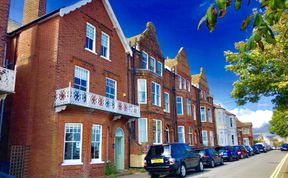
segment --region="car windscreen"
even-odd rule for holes
[[[218,151],[225,151],[225,147],[216,147],[215,150]]]
[[[194,150],[194,152],[198,153],[202,158],[205,154],[205,150]]]
[[[234,146],[234,149],[238,150],[241,149],[240,146]]]
[[[158,146],[154,145],[156,146],[151,146],[147,155],[149,157],[167,156],[170,156],[171,154],[171,147],[168,145],[156,145]]]

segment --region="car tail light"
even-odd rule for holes
[[[237,151],[238,154],[241,154],[241,151]]]
[[[171,165],[175,164],[175,159],[173,158],[169,158],[169,165]]]
[[[148,166],[147,165],[147,161],[145,159],[144,161],[144,167]]]

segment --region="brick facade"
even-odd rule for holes
[[[105,7],[101,0],[93,0],[92,2],[62,17],[56,14],[52,14],[50,19],[35,25],[25,27],[11,36],[11,41],[17,41],[17,57],[18,75],[16,85],[17,92],[13,97],[10,133],[10,146],[18,145],[29,147],[29,154],[25,172],[27,177],[96,177],[103,176],[106,165],[106,161],[110,160],[114,164],[116,128],[123,129],[124,139],[124,149],[121,150],[124,157],[124,168],[128,169],[129,147],[128,149],[129,132],[128,125],[129,117],[123,116],[119,117],[112,113],[93,109],[89,109],[77,106],[69,106],[64,110],[59,112],[55,112],[55,90],[67,87],[74,84],[74,69],[76,65],[89,71],[89,92],[105,96],[106,76],[117,82],[117,100],[126,102],[130,102],[130,97],[127,92],[128,90],[128,79],[127,75],[128,61],[130,58],[126,53],[124,48]],[[64,155],[64,130],[65,123],[78,123],[82,124],[81,159],[81,163],[76,165],[63,165]],[[92,124],[97,124],[102,126],[101,157],[102,163],[95,164],[91,162],[91,130]],[[87,22],[96,28],[96,54],[85,49],[86,26]],[[110,38],[110,60],[100,57],[101,51],[101,32],[108,34]],[[16,51],[11,51],[11,56]]]
[[[253,125],[251,122],[241,122],[238,118],[237,121],[237,127],[238,143],[240,145],[250,145],[250,146],[254,144],[253,133],[252,129]]]
[[[199,93],[200,97],[200,114],[201,112],[201,108],[203,108],[205,113],[205,119],[201,120],[201,116],[200,118],[201,122],[202,136],[202,141],[206,140],[205,139],[205,137],[203,140],[203,131],[207,133],[207,141],[206,145],[203,141],[203,145],[208,146],[216,146],[217,144],[217,138],[215,126],[215,109],[213,103],[213,98],[211,94],[210,93],[208,84],[205,73],[203,68],[200,69],[200,74],[194,75],[192,77],[192,83],[200,89]],[[209,114],[209,110],[210,109],[211,114]],[[209,115],[210,115],[210,119],[209,116]]]
[[[7,40],[6,38],[6,34],[8,22],[9,11],[10,5],[10,0],[1,0],[0,3],[0,66],[3,66],[4,58],[5,48]]]

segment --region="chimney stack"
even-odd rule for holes
[[[46,0],[24,0],[24,11],[22,25],[24,25],[36,19],[41,16],[45,15],[46,11]]]
[[[0,0],[0,66],[3,66],[4,62],[4,57],[5,53],[6,43],[7,38],[6,37],[8,21],[10,5],[10,0]]]

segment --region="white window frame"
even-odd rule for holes
[[[200,118],[201,122],[207,122],[206,109],[204,106],[201,106],[200,109]],[[204,117],[205,115],[204,119],[206,120],[203,120],[202,115],[202,111],[201,113],[202,109],[203,107],[204,109]]]
[[[148,122],[147,118],[139,118],[138,120],[138,143],[140,144],[149,142],[148,141]],[[140,133],[141,131],[140,126],[140,122],[139,121],[141,120],[145,121],[146,130],[145,128],[146,132],[143,134],[145,135],[145,139],[144,140],[140,140]]]
[[[102,31],[101,34],[101,53],[100,53],[102,58],[107,59],[105,60],[111,61],[110,56],[110,36],[106,33]],[[107,57],[102,55],[102,35],[103,35],[107,36],[108,40],[107,38],[108,41],[107,48]]]
[[[203,145],[208,146],[208,138],[209,140],[208,136],[208,132],[206,130],[202,130],[202,136]],[[203,139],[204,137],[203,136],[205,132],[206,136],[206,140]]]
[[[180,143],[186,143],[185,140],[185,127],[183,126],[178,126],[178,141]],[[180,142],[180,133],[181,135],[182,133],[183,141],[184,142]],[[181,133],[179,131],[181,130],[179,128],[183,128],[183,132]]]
[[[161,76],[163,75],[163,66],[162,62],[158,61],[157,60],[156,67],[156,73]],[[157,73],[159,69],[158,70],[158,65],[159,63],[161,67],[160,70],[160,74]]]
[[[107,90],[106,92],[107,82],[107,80],[110,80],[115,82],[115,90],[114,88],[115,92],[114,94],[115,98],[113,99],[117,100],[117,81],[108,77],[106,77],[105,82],[105,97],[107,93],[106,94]],[[111,97],[110,99],[112,99]]]
[[[170,97],[169,93],[165,92],[164,93],[164,112],[169,113],[170,113]],[[168,99],[168,104],[167,102],[168,106],[167,107],[168,107],[166,110],[166,105],[165,96],[166,95]]]
[[[160,84],[156,83],[157,82],[152,81],[152,87],[151,85],[152,95],[153,98],[153,92],[154,94],[155,99],[154,97],[154,99],[155,103],[154,104],[152,99],[152,105],[156,106],[161,107],[161,88]],[[157,92],[157,86],[159,86],[159,93],[158,95]],[[158,96],[159,95],[159,102],[157,105],[157,100],[156,100]],[[155,91],[153,91],[153,83],[155,86]]]
[[[187,82],[187,88],[189,93],[191,90],[191,86],[189,85],[191,85],[188,79]]]
[[[83,135],[83,124],[81,123],[65,123],[64,126],[64,136],[63,153],[63,162],[62,164],[63,166],[68,165],[83,165],[82,158],[82,145],[83,137],[82,139]],[[68,126],[69,125],[80,125],[81,130],[80,137],[80,146],[79,159],[69,160],[65,160],[65,150],[66,134],[66,126]]]
[[[154,131],[153,134],[153,144],[162,144],[162,121],[158,119],[153,119],[153,124],[154,124],[154,120],[156,125],[156,130],[155,134],[157,135],[155,135],[156,141],[155,143],[154,136]],[[157,125],[158,121],[160,124],[160,132],[161,133],[157,133],[158,127],[158,123]],[[160,140],[157,140],[158,136],[158,134],[160,134]],[[152,130],[153,132],[154,125],[153,125]]]
[[[147,56],[146,59],[146,68],[145,69],[148,70],[149,66],[149,58],[148,53],[147,53],[144,51],[142,51],[141,55],[141,69],[143,69],[142,67],[143,59],[143,54],[142,53],[143,53]]]
[[[138,100],[138,104],[147,104],[147,80],[145,79],[138,79],[137,82],[137,88]],[[144,92],[145,94],[145,101],[143,102],[144,101],[140,101],[140,97],[139,92]],[[145,83],[145,90],[144,91],[140,91],[140,83],[143,82]]]
[[[80,67],[76,65],[74,67],[74,76],[73,80],[74,80],[74,79],[76,75],[76,69],[79,68],[77,69],[82,70],[86,72],[87,72],[87,87],[86,92],[89,92],[89,88],[90,86],[89,85],[90,81],[89,83],[90,79],[90,71],[84,68]],[[75,82],[73,81],[74,83],[75,86]]]
[[[194,103],[193,106],[193,115],[195,122],[196,120],[196,116],[197,118],[196,113],[196,107]]]
[[[182,96],[177,96],[176,99],[176,107],[177,115],[184,115],[183,106],[183,100]],[[181,112],[182,113],[178,114],[178,100],[177,102],[178,98],[182,99],[181,100]]]
[[[187,116],[192,116],[191,103],[191,99],[190,98],[186,98],[186,110]],[[188,106],[188,102],[189,100],[189,104]]]
[[[188,127],[188,137],[189,145],[193,145],[193,131],[191,127]]]
[[[210,131],[209,136],[210,142],[210,146],[214,146],[215,145],[214,140],[214,132],[212,131]]]
[[[149,65],[150,63],[149,68],[149,70],[155,73],[156,73],[156,67],[157,69],[156,63],[156,59],[155,58],[150,56]],[[151,68],[151,64],[152,66],[151,60],[153,59],[154,60],[154,64],[152,65],[154,65],[154,69],[152,71]]]
[[[207,108],[208,117],[208,121],[211,123],[213,123],[212,110],[211,108]]]
[[[186,80],[187,79],[183,78],[183,88],[185,91],[187,86],[186,85]]]
[[[96,30],[95,26],[94,26],[88,22],[86,22],[86,27],[85,25],[86,29],[86,32],[87,34],[87,26],[89,26],[93,28],[94,30],[93,45],[93,49],[92,50],[86,47],[86,39],[87,35],[86,33],[85,35],[85,50],[87,50],[88,51],[96,54],[96,43],[97,45],[96,40]]]
[[[182,89],[182,78],[179,74],[178,76],[178,88],[181,89]]]
[[[103,132],[102,125],[96,124],[92,124],[91,131],[91,146],[93,141],[92,139],[93,129],[94,126],[99,126],[100,128],[100,137],[99,152],[99,158],[97,159],[92,159],[91,157],[91,164],[104,163],[102,160],[102,134]]]

